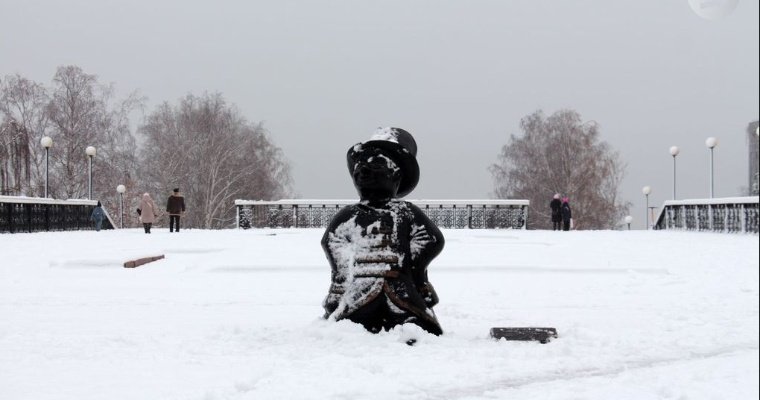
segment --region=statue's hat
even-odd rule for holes
[[[349,173],[353,173],[354,167],[362,153],[368,150],[381,149],[383,153],[392,159],[401,170],[402,176],[397,195],[399,197],[403,197],[413,191],[419,180],[419,166],[416,159],[417,146],[415,141],[411,134],[404,129],[391,127],[378,128],[369,140],[355,145],[350,148],[347,153],[347,161]]]

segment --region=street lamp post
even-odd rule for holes
[[[44,197],[46,198],[48,197],[49,179],[49,173],[48,175],[49,167],[49,149],[53,143],[52,138],[46,136],[41,139],[40,143],[45,149],[45,184]]]
[[[92,200],[92,168],[93,158],[96,154],[96,148],[92,146],[88,146],[86,149],[86,155],[88,156],[89,160],[89,182],[88,199]]]
[[[646,229],[648,230],[650,229],[649,220],[649,195],[651,192],[651,187],[649,186],[645,186],[641,189],[646,198]]]
[[[120,196],[120,226],[123,230],[124,209],[123,206],[123,194],[125,193],[126,189],[125,185],[119,184],[116,189]]]
[[[673,200],[676,200],[676,156],[680,153],[680,149],[676,146],[672,146],[671,148],[670,146],[670,154],[672,155],[673,159]]]
[[[710,199],[714,198],[714,159],[713,152],[714,154],[714,149],[718,144],[718,140],[714,137],[710,137],[706,139],[705,145],[710,149]]]
[[[629,215],[624,218],[626,225],[627,223],[628,230],[630,230],[630,226],[632,221],[633,221],[633,217]]]

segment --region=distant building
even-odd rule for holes
[[[749,147],[749,191],[751,195],[758,195],[760,192],[760,173],[759,168],[760,164],[759,155],[759,139],[757,133],[758,125],[758,121],[754,121],[749,124],[747,128],[747,139]]]

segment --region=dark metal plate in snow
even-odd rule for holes
[[[555,328],[548,328],[526,327],[519,328],[503,327],[495,327],[490,329],[490,336],[495,339],[500,339],[522,341],[537,341],[541,343],[548,343],[553,338],[557,338],[558,336]]]

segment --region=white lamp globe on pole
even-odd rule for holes
[[[649,224],[649,195],[651,192],[651,187],[649,186],[644,186],[642,189],[642,193],[645,195],[646,199],[646,228],[648,231],[650,227]]]
[[[53,144],[52,138],[46,136],[41,139],[40,143],[45,149],[45,182],[44,197],[47,198],[48,196],[48,186],[49,188],[48,182],[49,160],[49,149]]]
[[[92,166],[93,158],[96,154],[96,148],[92,146],[88,146],[85,151],[89,159],[89,182],[88,199],[92,200]]]
[[[126,189],[125,185],[119,184],[116,189],[120,196],[120,225],[123,230],[124,209],[123,208],[123,194],[125,193]]]
[[[630,230],[630,226],[633,220],[633,217],[629,215],[625,217],[624,220],[628,227],[628,230]]]
[[[676,146],[672,146],[669,150],[673,158],[673,200],[677,199],[676,198],[676,158],[679,153],[680,153],[680,149]]]
[[[714,198],[714,149],[718,144],[718,140],[714,137],[708,137],[705,142],[706,146],[710,149],[710,198]]]

